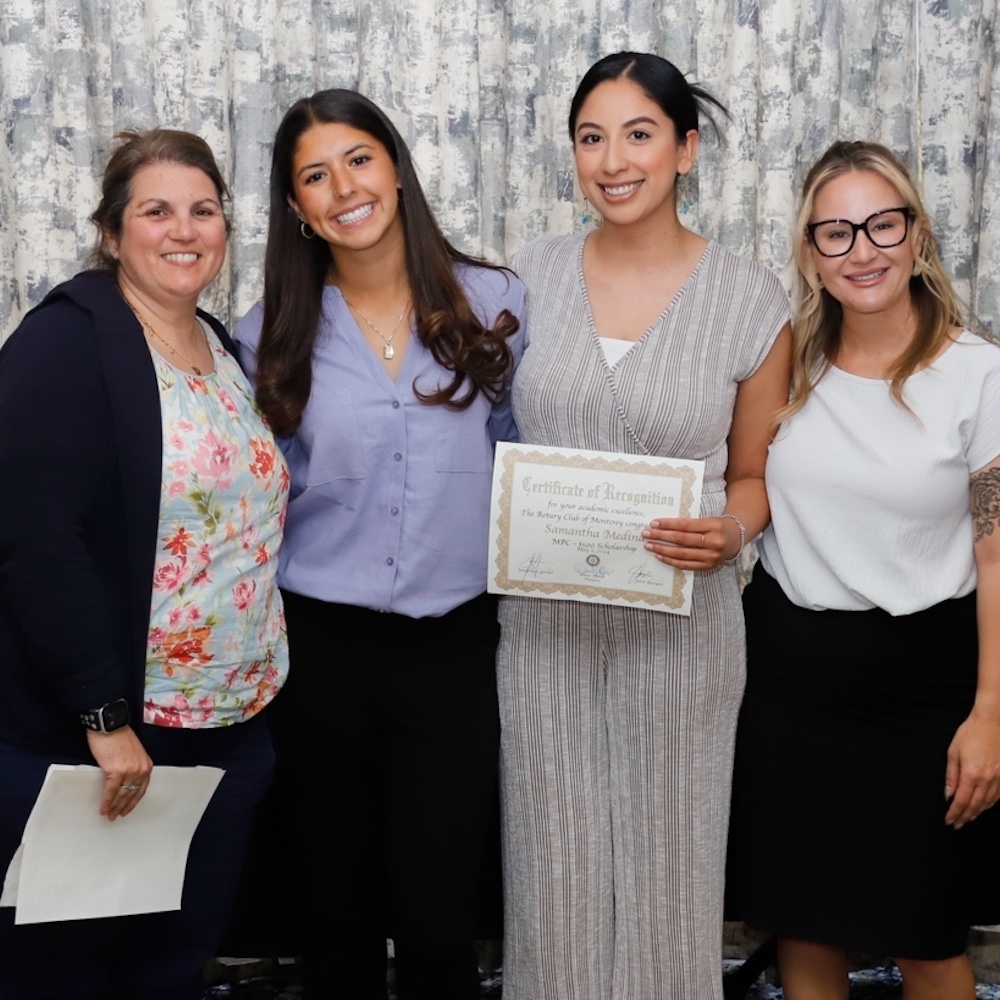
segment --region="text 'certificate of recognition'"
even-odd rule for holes
[[[499,443],[496,449],[491,509],[489,592],[640,607],[685,615],[690,615],[693,573],[668,567],[645,549],[641,531],[657,517],[698,517],[705,462],[530,445]]]

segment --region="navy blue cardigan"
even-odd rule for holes
[[[141,718],[146,645],[158,527],[162,455],[160,404],[154,366],[140,325],[108,274],[87,271],[54,289],[23,321],[0,351],[0,740],[56,755],[87,753],[79,712],[125,696],[135,721]],[[234,356],[235,349],[219,322],[201,312]]]

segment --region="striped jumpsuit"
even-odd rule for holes
[[[691,617],[632,608],[518,597],[502,600],[498,672],[502,725],[502,779],[505,882],[505,1000],[721,1000],[722,895],[734,730],[744,682],[744,631],[735,568],[727,566],[695,576]],[[724,510],[727,441],[738,382],[755,372],[788,317],[787,297],[773,274],[711,242],[689,280],[643,338],[611,370],[604,359],[588,305],[582,270],[582,235],[540,239],[519,253],[513,265],[528,287],[529,339],[512,391],[515,417],[523,443],[706,460],[701,516],[716,516]]]

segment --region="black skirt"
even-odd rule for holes
[[[1000,808],[992,809],[958,831],[944,825],[946,752],[956,730],[971,710],[977,683],[977,636],[975,594],[895,619],[879,609],[864,612],[810,611],[789,603],[778,584],[759,567],[744,596],[748,638],[748,681],[738,729],[727,879],[727,918],[741,920],[779,936],[828,944],[866,953],[931,961],[963,953],[969,925],[1000,921]]]

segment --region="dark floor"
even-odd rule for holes
[[[852,973],[851,980],[850,1000],[901,1000],[902,990],[899,974],[895,967],[885,967]],[[747,994],[747,1000],[781,1000],[783,993],[779,988],[761,983]],[[977,987],[977,1000],[1000,1000],[1000,986],[981,985]]]
[[[301,988],[295,984],[294,970],[274,970],[275,974],[230,986],[217,986],[206,992],[206,1000],[221,1000],[226,997],[235,1000],[302,1000]],[[902,994],[899,976],[895,968],[889,967],[852,973],[850,1000],[899,1000]],[[499,973],[484,975],[482,987],[482,1000],[499,1000],[502,996],[502,975]],[[746,1000],[782,1000],[783,995],[780,988],[760,982],[746,996]],[[1000,986],[980,986],[977,991],[978,1000],[1000,1000]],[[726,968],[735,968],[739,963],[727,963]],[[395,1000],[395,995],[390,991],[390,1000]],[[332,990],[329,997],[337,997]]]

